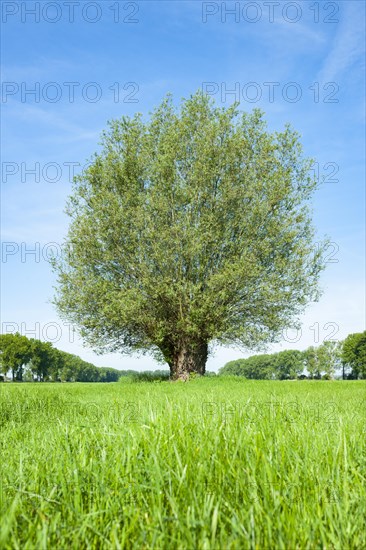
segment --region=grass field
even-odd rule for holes
[[[0,547],[8,549],[146,549],[326,549],[364,549],[366,545],[365,519],[366,515],[366,383],[362,381],[250,381],[241,379],[212,377],[185,383],[131,383],[127,380],[109,384],[1,384],[1,394],[2,520]]]

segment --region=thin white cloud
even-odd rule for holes
[[[364,6],[363,2],[343,2],[344,9],[339,24],[339,29],[335,36],[333,48],[330,51],[319,74],[319,82],[332,82],[336,81],[342,77],[344,72],[356,62],[363,59],[365,48],[365,31]]]
[[[37,121],[38,125],[42,123],[48,126],[50,130],[59,129],[72,134],[78,140],[92,139],[93,138],[99,137],[99,132],[95,131],[90,132],[66,119],[63,115],[61,109],[58,109],[58,113],[56,114],[55,110],[45,109],[37,106],[21,104],[21,109],[19,103],[15,101],[9,102],[10,112],[8,115],[14,119],[16,118],[27,121],[28,123],[32,120]]]

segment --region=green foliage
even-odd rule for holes
[[[32,355],[31,347],[31,343],[26,337],[19,334],[19,333],[13,334],[0,334],[0,359],[1,371],[5,376],[10,369],[12,371],[12,380],[22,380],[24,367],[29,361]]]
[[[30,369],[34,376],[35,375],[38,381],[44,381],[53,370],[54,373],[55,365],[58,360],[57,356],[59,351],[54,349],[51,343],[45,342],[35,339],[30,339],[31,351],[31,356]]]
[[[342,344],[337,341],[326,341],[318,347],[317,352],[321,373],[322,372],[324,373],[323,378],[326,377],[325,379],[333,379],[335,372],[341,365],[341,356]]]
[[[352,368],[352,378],[366,378],[366,331],[359,333],[355,333],[348,335],[343,344],[341,356],[342,362],[348,365]]]
[[[99,368],[75,355],[54,348],[51,343],[45,342],[35,339],[30,339],[17,333],[0,335],[0,361],[1,371],[5,376],[11,369],[13,380],[22,381],[24,369],[26,373],[25,381],[44,381],[49,380],[53,381],[92,382],[108,382],[117,381],[122,374],[117,369],[107,368]]]
[[[268,133],[262,112],[255,110],[251,114],[239,113],[236,105],[226,108],[216,108],[210,98],[198,93],[183,102],[178,111],[169,97],[144,121],[141,115],[112,121],[103,136],[101,152],[94,156],[91,164],[76,181],[67,209],[71,221],[64,258],[54,264],[58,274],[58,291],[55,301],[60,313],[80,329],[85,342],[100,351],[149,352],[168,363],[174,375],[185,377],[190,372],[204,373],[209,343],[240,344],[251,349],[260,349],[264,342],[276,340],[311,300],[317,300],[319,274],[323,266],[321,247],[315,247],[308,203],[317,185],[309,175],[313,160],[303,158],[298,134],[288,126],[281,132]]]
[[[276,354],[274,363],[275,367],[276,374],[276,378],[281,379],[279,380],[293,379],[297,378],[304,370],[304,358],[303,353],[297,350],[285,350]]]
[[[319,360],[319,356],[317,348],[311,345],[304,353],[304,363],[310,379],[321,379],[321,365]]]
[[[231,375],[242,376],[248,379],[270,379],[274,378],[274,374],[273,355],[265,354],[260,355],[255,355],[245,359],[240,359],[228,362],[228,363],[218,371],[220,375]]]
[[[346,339],[347,345],[337,341],[326,341],[317,347],[311,346],[304,351],[294,350],[286,350],[276,353],[264,355],[255,355],[245,359],[240,359],[229,362],[219,370],[219,374],[242,376],[249,379],[276,379],[281,380],[301,378],[319,379],[323,378],[327,380],[333,379],[336,372],[340,370],[343,361],[354,361],[356,366],[354,372],[362,374],[365,363],[364,346],[365,338],[363,334],[351,335]],[[357,374],[351,376],[357,378]]]
[[[169,380],[170,372],[166,370],[154,370],[156,371],[151,371],[133,372],[132,377],[133,382],[152,382],[165,381]]]
[[[233,375],[242,376],[248,379],[280,379],[278,380],[294,379],[300,375],[304,368],[302,351],[294,350],[286,350],[278,353],[270,354],[255,355],[245,359],[239,359],[235,361],[228,362],[224,367],[219,370],[219,374],[224,375]]]

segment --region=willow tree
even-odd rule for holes
[[[237,105],[219,109],[209,98],[197,93],[176,108],[168,96],[146,121],[140,114],[110,122],[108,130],[103,133],[100,152],[93,156],[91,164],[75,181],[67,209],[71,222],[62,261],[56,263],[59,279],[55,302],[61,314],[77,326],[86,343],[98,351],[149,352],[168,362],[173,379],[184,379],[192,372],[204,374],[209,344],[237,345],[257,350],[266,342],[276,341],[287,327],[292,325],[306,304],[318,296],[318,280],[322,264],[321,249],[313,243],[313,231],[308,203],[316,187],[316,182],[311,176],[312,160],[303,158],[299,135],[287,126],[282,133],[268,132],[262,113],[256,110],[249,114],[239,112]]]

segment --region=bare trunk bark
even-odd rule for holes
[[[181,380],[185,381],[189,379],[190,374],[195,373],[195,374],[204,375],[208,354],[208,346],[206,342],[193,343],[182,344],[173,354],[172,361],[169,366],[170,366],[171,378],[174,380]]]

